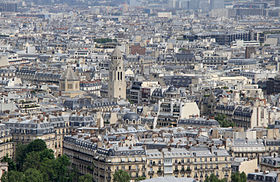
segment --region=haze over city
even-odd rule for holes
[[[279,182],[280,176],[280,35],[280,0],[100,0],[0,0],[0,170],[0,182],[210,182]]]

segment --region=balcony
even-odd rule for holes
[[[148,175],[154,175],[154,171],[150,171],[149,170]]]
[[[173,172],[173,173],[178,174],[179,172],[178,168],[177,170],[176,168]]]
[[[224,171],[228,171],[232,169],[228,167],[224,167],[223,170]]]
[[[164,172],[162,170],[158,170],[157,173],[159,175],[160,175]]]

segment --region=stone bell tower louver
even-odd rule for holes
[[[109,69],[110,73],[109,73],[108,92],[108,94],[109,98],[122,99],[126,99],[126,84],[124,70],[123,59],[121,51],[117,48],[113,51],[111,58],[111,61]]]
[[[66,71],[64,73],[60,79],[60,88],[61,94],[62,96],[75,97],[81,95],[82,95],[82,91],[80,91],[80,80],[78,76],[76,74],[71,67],[67,67]]]

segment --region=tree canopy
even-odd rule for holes
[[[244,172],[240,173],[241,172],[235,172],[237,173],[233,173],[231,176],[231,181],[234,182],[246,182],[247,180],[246,174]]]
[[[79,178],[79,182],[92,182],[93,180],[93,176],[89,174],[85,174],[87,175],[81,176]]]
[[[8,162],[9,167],[9,171],[1,177],[2,182],[20,182],[18,181],[27,182],[87,182],[92,182],[92,176],[87,174],[83,176],[78,177],[78,173],[70,169],[70,163],[69,158],[65,155],[55,158],[53,150],[47,148],[46,144],[43,140],[37,139],[27,145],[21,145],[17,146],[16,151],[15,162],[7,156],[3,158],[2,162]]]
[[[216,119],[219,123],[221,127],[234,127],[235,126],[233,122],[229,122],[231,121],[227,120],[226,115],[222,114],[217,114],[219,115],[215,116],[215,121]]]
[[[119,170],[115,172],[113,176],[113,181],[116,182],[128,182],[130,181],[130,177],[128,173],[122,170]]]
[[[228,180],[224,179],[219,179],[216,175],[212,174],[211,173],[210,177],[207,177],[205,181],[206,182],[225,182]]]

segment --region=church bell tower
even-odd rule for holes
[[[113,51],[111,58],[111,61],[109,69],[110,72],[109,75],[108,92],[109,98],[113,99],[126,99],[126,84],[124,70],[123,59],[121,51],[117,48]]]

